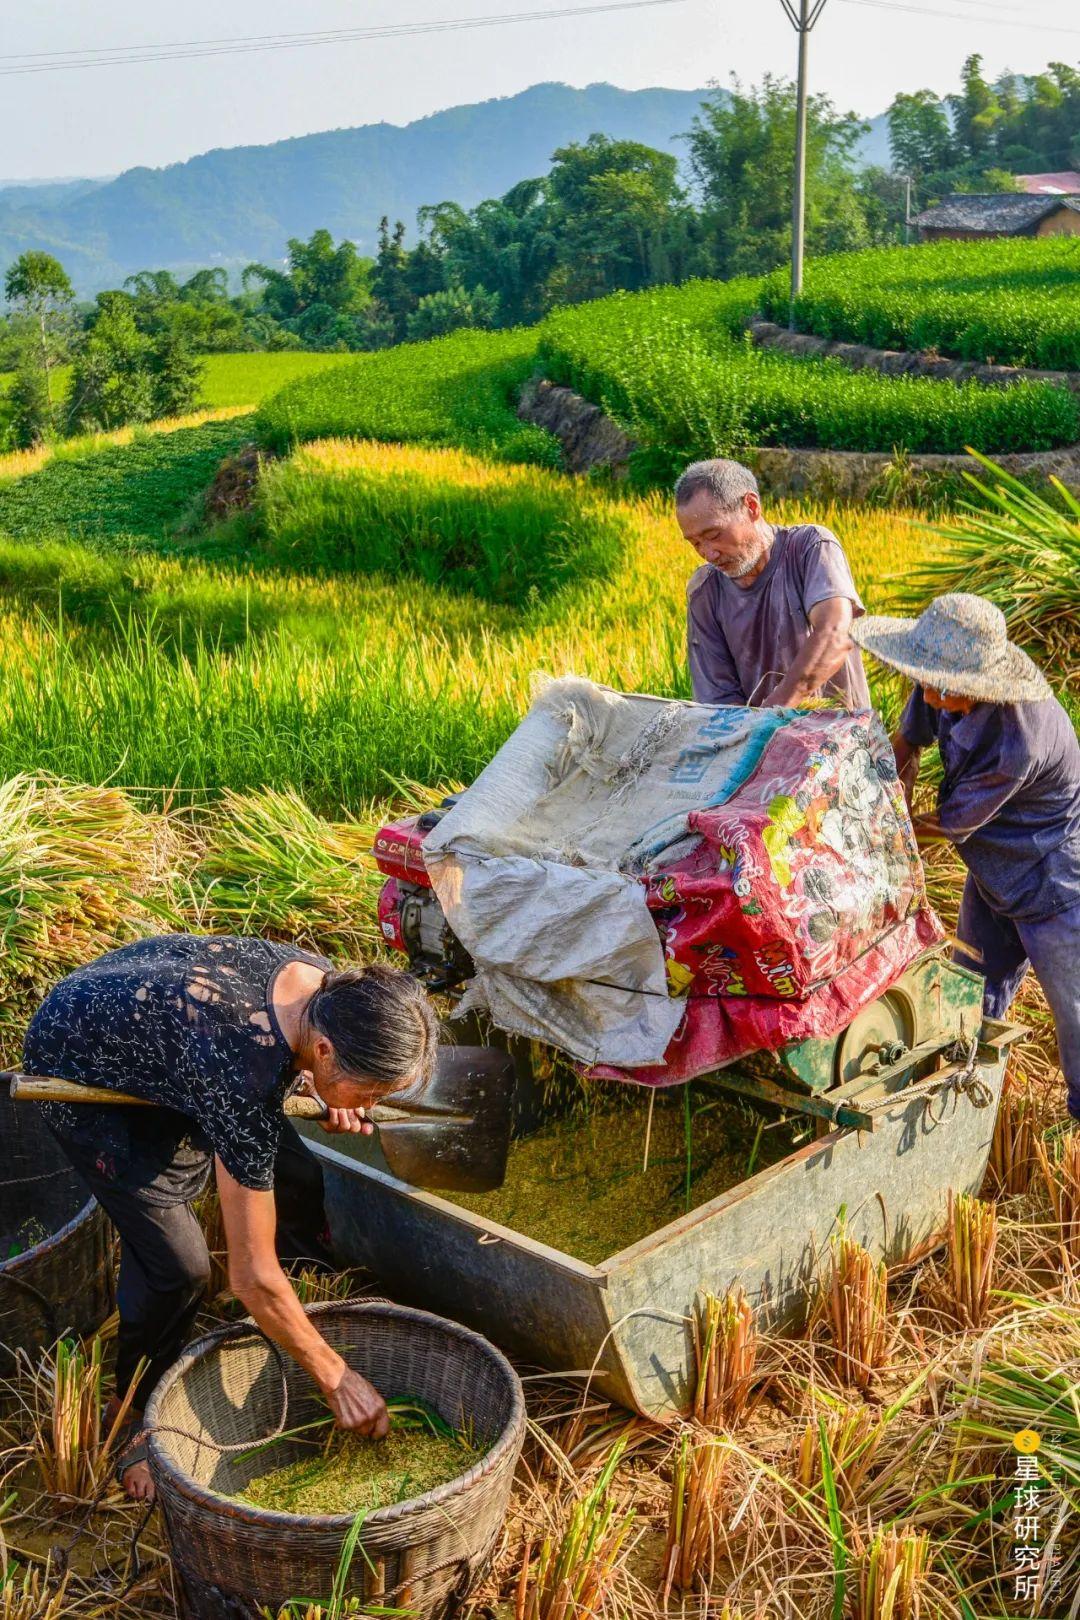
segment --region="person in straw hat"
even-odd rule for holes
[[[909,798],[923,748],[938,743],[943,770],[936,814],[914,818],[917,833],[953,842],[968,869],[959,912],[957,962],[986,976],[984,1012],[995,1019],[1004,1017],[1029,967],[1033,967],[1054,1015],[1070,1115],[1080,1120],[1080,746],[1072,723],[1034,662],[1008,639],[1005,617],[995,605],[975,595],[956,593],[937,597],[917,619],[870,615],[851,625],[851,637],[865,650],[915,683],[894,739],[897,767]]]

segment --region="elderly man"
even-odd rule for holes
[[[1008,640],[1006,622],[998,607],[974,595],[956,593],[939,597],[915,620],[882,616],[865,617],[853,629],[853,637],[878,659],[915,683],[894,741],[898,769],[909,795],[923,749],[937,743],[943,769],[935,814],[914,818],[917,834],[954,843],[968,870],[959,912],[957,961],[986,977],[984,1012],[1003,1019],[1029,967],[1033,967],[1054,1016],[1070,1114],[1080,1120],[1080,746],[1071,720],[1032,661]]]
[[[870,697],[861,658],[849,635],[853,619],[865,612],[840,543],[826,527],[809,524],[778,528],[765,520],[755,474],[735,461],[716,459],[690,464],[675,485],[676,517],[683,534],[704,561],[688,582],[687,600],[689,662],[694,698],[700,702],[720,705],[797,706],[820,696],[852,709],[870,709]]]

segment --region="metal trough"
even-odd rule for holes
[[[843,1212],[847,1231],[876,1255],[894,1264],[919,1252],[941,1228],[947,1189],[977,1191],[985,1173],[1009,1047],[1023,1032],[989,1019],[982,1028],[974,1074],[983,1085],[959,1089],[965,1066],[955,1063],[912,1088],[874,1103],[874,1130],[838,1128],[594,1267],[397,1180],[362,1159],[368,1139],[339,1137],[342,1147],[331,1147],[315,1128],[304,1128],[324,1168],[329,1219],[337,1248],[345,1261],[374,1271],[394,1297],[447,1315],[477,1328],[525,1362],[589,1377],[597,1391],[648,1416],[661,1417],[687,1408],[691,1352],[689,1314],[702,1285],[721,1293],[739,1281],[765,1320],[784,1327],[798,1321],[823,1254]]]

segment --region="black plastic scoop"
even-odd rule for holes
[[[500,1186],[504,1180],[510,1139],[515,1077],[513,1061],[503,1052],[488,1047],[457,1047],[441,1046],[435,1071],[426,1085],[396,1093],[393,1103],[381,1101],[367,1110],[367,1116],[377,1128],[384,1157],[393,1175],[411,1184],[437,1190],[485,1192]],[[0,1081],[7,1080],[13,1100],[105,1105],[149,1105],[146,1099],[101,1087],[13,1071],[0,1071]],[[288,1117],[318,1120],[326,1115],[326,1106],[319,1097],[301,1091],[285,1098],[284,1111]]]

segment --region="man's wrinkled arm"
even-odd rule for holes
[[[763,701],[763,706],[797,706],[818,694],[830,679],[840,670],[852,648],[850,630],[853,618],[853,604],[847,597],[833,597],[815,604],[808,614],[810,633],[780,684]]]

